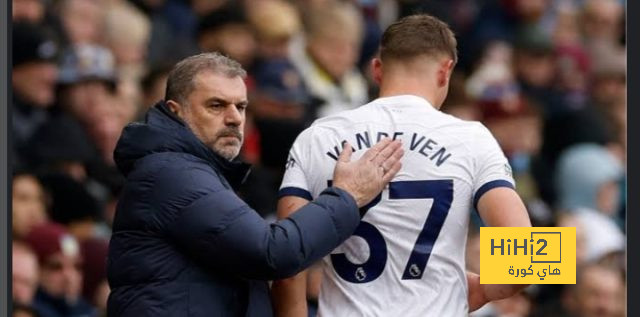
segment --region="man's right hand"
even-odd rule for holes
[[[345,144],[334,170],[333,185],[350,193],[356,201],[358,207],[364,206],[375,198],[391,180],[401,168],[400,160],[404,153],[400,140],[391,141],[389,138],[385,138],[368,150],[364,154],[359,160],[351,162],[351,155],[353,151],[349,144]]]

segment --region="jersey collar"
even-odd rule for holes
[[[393,104],[394,106],[409,107],[418,107],[427,109],[432,110],[437,110],[429,101],[422,97],[415,95],[408,94],[404,95],[397,95],[377,98],[375,102],[386,104]]]

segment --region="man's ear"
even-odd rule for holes
[[[438,85],[439,87],[443,87],[447,85],[451,76],[454,66],[454,62],[452,59],[448,59],[442,63],[439,68],[437,77],[438,81]]]
[[[168,100],[167,99],[166,104],[170,111],[176,115],[178,117],[182,119],[182,109],[181,105],[176,102],[172,100]]]
[[[371,70],[373,79],[378,86],[380,86],[382,78],[382,61],[378,58],[373,58],[371,62]]]

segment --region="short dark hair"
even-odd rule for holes
[[[194,78],[200,73],[206,71],[210,71],[218,74],[222,74],[231,78],[236,77],[246,78],[246,72],[238,62],[217,52],[203,53],[186,58],[176,64],[169,74],[167,81],[165,96],[165,100],[173,100],[182,104],[186,103],[187,98],[192,92],[194,88]]]
[[[428,14],[417,14],[405,17],[395,22],[388,27],[383,34],[381,41],[380,56],[383,62],[387,60],[402,60],[411,59],[418,56],[423,55],[431,56],[435,57],[444,54],[449,56],[457,63],[457,42],[453,32],[446,23]]]

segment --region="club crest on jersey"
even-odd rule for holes
[[[512,177],[512,169],[508,163],[505,163],[504,166],[505,174]]]
[[[287,160],[285,165],[285,169],[288,169],[294,167],[296,163],[295,159],[290,155],[289,156]]]
[[[362,267],[359,267],[355,272],[355,278],[359,281],[361,281],[365,280],[367,275],[365,271]]]
[[[421,271],[419,267],[414,263],[415,264],[412,264],[410,268],[409,273],[412,277],[416,277],[420,276],[422,272]]]

